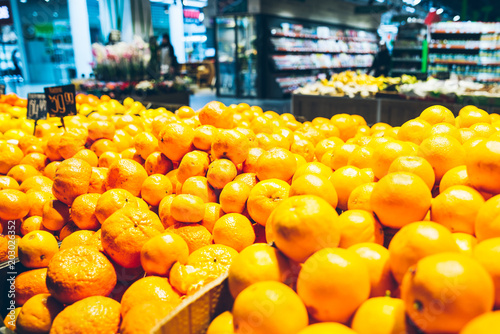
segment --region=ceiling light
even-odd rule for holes
[[[441,14],[442,14],[444,10],[442,9],[444,8],[440,8],[436,10],[436,14],[440,15]]]
[[[455,21],[455,22],[460,20],[460,16],[458,15],[457,15],[453,17],[453,21]]]

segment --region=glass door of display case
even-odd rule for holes
[[[216,18],[217,61],[218,70],[217,77],[217,95],[222,96],[247,97],[258,97],[257,80],[257,31],[256,17],[252,16],[225,16]]]
[[[238,96],[245,97],[257,97],[257,51],[256,42],[257,44],[256,19],[252,16],[247,17],[237,17],[237,29],[238,65],[237,69],[238,71]]]
[[[236,17],[216,17],[217,61],[218,69],[217,77],[217,94],[223,96],[236,96],[237,92],[236,77],[236,60],[237,56],[236,51]]]

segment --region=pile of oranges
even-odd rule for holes
[[[6,107],[0,117],[0,262],[8,258],[9,243],[15,242],[20,263],[29,270],[15,278],[16,309],[3,320],[7,327],[20,333],[147,333],[187,297],[229,270],[229,288],[235,300],[232,311],[215,318],[207,333],[359,333],[474,333],[499,333],[500,282],[500,117],[471,106],[463,107],[457,118],[445,107],[435,106],[397,128],[380,122],[369,127],[361,116],[342,114],[301,123],[290,114],[280,114],[244,104],[226,106],[214,101],[197,111],[184,106],[173,113],[162,108],[151,110],[129,98],[122,104],[111,98],[77,95],[78,115],[66,117],[63,128],[58,117],[40,121],[35,130],[23,114],[25,106],[17,113]]]

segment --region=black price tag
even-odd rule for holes
[[[47,118],[47,108],[46,97],[44,93],[29,93],[28,96],[27,114],[27,118],[37,121],[38,120]]]
[[[2,84],[0,84],[0,95],[4,95],[5,94],[6,86]]]
[[[48,113],[52,116],[56,116],[61,117],[72,115],[76,115],[77,111],[76,109],[75,94],[75,85],[66,85],[64,86],[48,87],[44,89],[46,98],[47,108]]]

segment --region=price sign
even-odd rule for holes
[[[61,117],[72,115],[76,115],[75,89],[75,85],[66,85],[64,86],[48,87],[44,89],[46,98],[47,108],[48,113],[52,116],[56,116]]]
[[[27,118],[37,121],[38,120],[47,118],[47,108],[46,97],[44,93],[29,93],[28,96],[27,114]]]
[[[6,86],[2,84],[0,84],[0,95],[4,95],[5,93]]]

